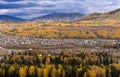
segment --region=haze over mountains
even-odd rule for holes
[[[53,14],[49,14],[44,16],[34,18],[29,21],[33,21],[42,22],[51,21],[57,22],[66,21],[71,21],[78,20],[84,16],[84,14],[76,13],[51,13]]]
[[[4,15],[0,15],[0,20],[3,21],[11,21],[20,22],[18,21],[22,22],[26,21],[37,22],[44,22],[51,21],[56,22],[67,21],[71,21],[78,20],[84,16],[84,14],[76,13],[53,13],[51,14],[50,14],[38,17],[28,20],[22,19],[23,18],[19,18],[12,16]]]
[[[6,15],[0,15],[0,21],[8,21],[21,22],[26,20],[24,19],[12,16]]]
[[[78,13],[54,13],[42,16],[27,20],[20,18],[12,16],[6,15],[0,15],[0,21],[5,21],[20,22],[30,21],[33,22],[45,22],[49,21],[58,22],[66,21],[70,21],[81,20],[79,21],[84,20],[105,20],[109,19],[116,20],[120,20],[120,9],[119,9],[105,13],[93,13],[89,15],[82,14]]]

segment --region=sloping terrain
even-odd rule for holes
[[[71,21],[78,20],[84,16],[84,14],[74,13],[51,13],[53,14],[49,14],[44,16],[34,18],[29,21],[42,22],[51,21],[56,22],[67,21]]]
[[[85,26],[89,27],[93,26],[91,27],[120,27],[120,9],[116,9],[118,10],[109,11],[111,12],[101,13],[93,13],[89,15],[87,15],[79,20],[74,21],[72,22],[74,26],[80,26],[87,27]]]
[[[8,21],[17,22],[21,22],[26,21],[24,19],[15,17],[14,16],[4,15],[0,15],[0,21]]]
[[[105,13],[94,13],[84,17],[79,20],[120,20],[120,9],[118,9],[116,10]]]

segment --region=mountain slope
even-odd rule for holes
[[[84,16],[84,14],[74,13],[51,13],[53,14],[49,14],[44,16],[34,18],[29,21],[33,21],[40,22],[52,21],[56,22],[67,21],[72,21],[77,20]]]
[[[105,20],[109,19],[114,20],[120,20],[120,9],[119,9],[105,13],[94,13],[84,17],[79,20]]]
[[[14,16],[4,15],[0,15],[0,21],[8,21],[17,22],[21,22],[26,21],[24,19],[15,17]]]

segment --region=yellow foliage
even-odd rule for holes
[[[22,67],[20,67],[19,72],[19,76],[22,77],[26,77],[26,70]]]

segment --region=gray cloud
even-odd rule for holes
[[[60,12],[69,12],[67,13],[75,12],[82,13],[86,14],[96,12],[103,12],[101,13],[116,9],[120,7],[120,1],[118,0],[0,0],[0,14],[4,14],[13,15],[18,17],[27,18],[27,19],[43,15],[51,13]]]

